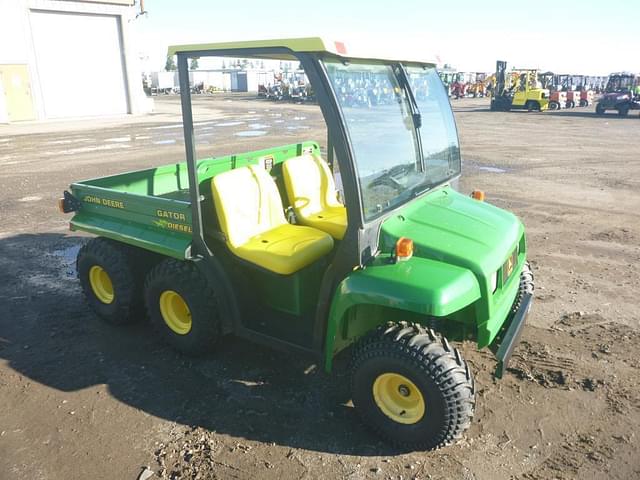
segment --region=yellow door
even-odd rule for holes
[[[35,114],[28,72],[26,65],[0,65],[0,79],[3,87],[8,118],[10,122],[29,120],[35,120]]]

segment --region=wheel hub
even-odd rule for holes
[[[398,388],[398,392],[404,397],[408,397],[410,394],[409,386],[408,388],[405,384],[401,384]]]
[[[96,298],[101,302],[105,304],[111,304],[115,297],[113,286],[111,279],[107,272],[99,265],[93,265],[89,271],[89,283]]]
[[[426,408],[425,401],[422,393],[414,383],[406,377],[400,374],[394,373],[385,373],[378,376],[375,380],[372,387],[375,403],[382,412],[393,421],[404,424],[414,424],[420,421],[424,416]]]
[[[191,331],[192,323],[191,313],[187,304],[181,295],[172,290],[165,290],[160,296],[159,300],[160,312],[167,326],[175,333],[181,335],[185,335]]]

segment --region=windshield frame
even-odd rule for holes
[[[410,62],[402,62],[373,59],[369,60],[359,59],[350,60],[330,56],[320,55],[318,59],[337,109],[341,118],[342,128],[348,140],[349,148],[353,165],[352,171],[355,175],[355,181],[359,198],[360,210],[359,215],[364,226],[371,226],[377,223],[380,224],[386,219],[410,203],[426,195],[432,191],[455,182],[461,176],[462,162],[460,155],[460,143],[458,131],[449,99],[446,99],[446,104],[452,119],[453,130],[450,138],[454,140],[458,155],[458,168],[454,173],[434,183],[421,182],[404,191],[398,193],[394,198],[400,200],[373,214],[366,212],[366,204],[363,189],[367,187],[362,184],[351,130],[348,124],[343,105],[339,99],[339,93],[336,89],[326,63],[341,64],[348,66],[352,64],[360,64],[366,66],[385,66],[390,67],[395,79],[402,91],[412,118],[412,127],[411,134],[416,140],[417,150],[417,159],[423,172],[427,168],[422,147],[423,138],[421,132],[421,112],[409,79],[408,68],[414,69],[419,68],[426,71],[433,70],[436,88],[441,88],[443,93],[447,91],[435,65]],[[441,112],[442,106],[438,105]]]

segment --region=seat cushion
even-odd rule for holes
[[[329,253],[333,247],[333,240],[327,233],[308,227],[285,224],[255,236],[244,244],[233,249],[233,253],[242,259],[279,274],[287,275],[298,271]]]
[[[341,240],[344,236],[347,226],[347,220],[346,209],[342,206],[330,207],[317,213],[305,217],[303,223],[311,227],[318,229],[327,233],[336,239]]]
[[[345,208],[337,199],[337,193],[331,172],[325,161],[317,155],[307,154],[286,160],[283,164],[283,175],[287,193],[299,223],[323,230],[337,239],[343,238],[347,225],[347,213]]]

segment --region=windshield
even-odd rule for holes
[[[606,92],[615,92],[627,90],[630,90],[633,84],[633,76],[624,76],[614,75],[609,78],[606,88]]]
[[[435,69],[410,68],[407,72],[422,120],[422,128],[416,128],[416,105],[412,105],[404,87],[399,65],[390,64],[344,63],[327,59],[325,65],[336,96],[340,105],[352,145],[361,192],[365,220],[370,221],[409,200],[418,194],[457,175],[460,170],[458,141],[453,118],[446,93]]]

